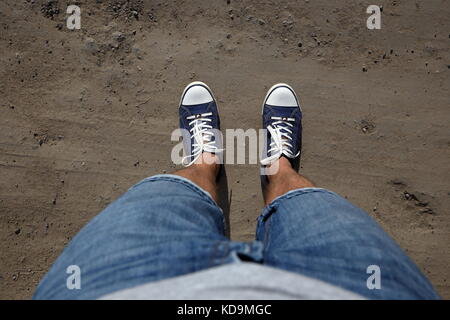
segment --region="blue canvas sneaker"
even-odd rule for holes
[[[268,166],[277,160],[281,157],[286,157],[290,162],[295,171],[299,169],[302,140],[302,114],[301,107],[295,92],[288,84],[277,84],[270,88],[264,100],[262,113],[263,115],[263,129],[266,129],[265,141],[261,161],[261,166]]]
[[[220,120],[216,101],[210,89],[205,83],[199,82],[191,82],[185,89],[180,100],[179,113],[179,117],[180,129],[182,129],[183,140],[183,144],[185,155],[182,160],[183,165],[189,166],[196,162],[203,152],[207,152],[216,154],[221,154],[223,150],[221,149],[222,145],[220,131]]]

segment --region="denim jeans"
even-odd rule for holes
[[[207,192],[186,179],[172,175],[159,175],[142,180],[111,204],[84,227],[71,241],[43,279],[34,294],[34,299],[94,299],[113,292],[143,284],[203,270],[217,265],[250,261],[298,273],[330,283],[371,299],[432,299],[439,298],[429,282],[393,240],[363,211],[333,192],[318,188],[298,189],[279,197],[264,209],[258,220],[255,242],[230,241],[224,234],[225,228],[223,213]],[[66,272],[69,265],[77,265],[81,272],[81,289],[69,290],[66,281],[69,276]],[[376,264],[380,269],[381,289],[369,289],[367,285],[367,267]]]

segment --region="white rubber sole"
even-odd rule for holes
[[[293,93],[297,102],[298,108],[299,106],[300,111],[302,111],[300,103],[296,93],[294,89],[290,86],[284,83],[280,83],[273,85],[268,91],[264,99],[261,110],[263,115],[264,107],[269,96],[273,91],[279,87],[286,87],[290,89]]]

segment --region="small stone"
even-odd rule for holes
[[[398,179],[394,179],[390,181],[392,183],[390,184],[404,186],[407,185],[402,181]]]
[[[20,228],[19,228],[15,230],[15,234],[18,235],[20,234],[21,230]]]
[[[430,214],[430,215],[434,214],[434,211],[433,210],[429,208],[424,208],[426,209],[422,209],[420,212],[420,213],[425,214]]]
[[[91,38],[87,38],[85,41],[85,42],[84,46],[87,51],[91,53],[95,53],[99,51],[99,46],[95,40],[96,39]]]
[[[413,194],[406,191],[404,193],[404,197],[406,200],[410,200],[419,201],[417,197]]]
[[[122,32],[118,31],[117,31],[112,34],[112,38],[116,41],[121,42],[125,40],[125,36]]]

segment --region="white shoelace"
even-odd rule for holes
[[[293,131],[289,128],[293,128],[293,124],[289,122],[293,122],[296,120],[293,118],[275,117],[271,117],[271,120],[277,120],[267,127],[267,129],[271,136],[271,141],[267,155],[271,154],[267,158],[261,159],[261,165],[266,166],[279,159],[283,155],[291,159],[296,157],[301,153],[294,154],[292,151],[293,145],[288,141],[292,141],[292,137]]]
[[[193,149],[191,155],[184,156],[182,160],[183,165],[187,167],[191,165],[196,162],[203,152],[215,153],[219,153],[223,151],[223,149],[219,149],[215,144],[215,141],[211,140],[214,134],[211,130],[212,126],[207,123],[213,122],[211,118],[207,118],[213,114],[210,112],[197,115],[193,115],[186,118],[188,120],[193,120],[189,122],[189,127],[193,126],[190,130],[190,135],[194,138],[194,142],[192,145]],[[193,158],[190,162],[186,163],[192,156]]]

